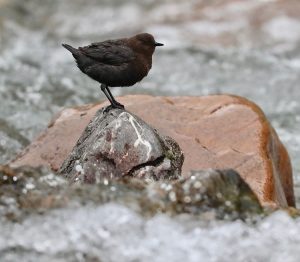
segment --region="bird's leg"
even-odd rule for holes
[[[124,109],[124,105],[123,105],[116,100],[110,91],[107,85],[106,88],[106,89],[109,94],[111,99],[114,103],[114,105],[118,106],[119,109],[120,107]]]
[[[110,101],[111,105],[111,106],[109,107],[114,108],[124,109],[124,106],[116,101],[112,95],[109,89],[108,90],[108,86],[104,84],[101,84],[101,89],[109,101]]]
[[[106,89],[112,100],[113,101],[113,105],[117,106],[119,108],[124,109],[124,105],[123,105],[117,101],[115,99],[107,85],[106,84]]]
[[[109,105],[109,106],[105,108],[104,113],[108,113],[113,107],[114,109],[113,102],[113,101],[110,96],[106,89],[106,85],[105,84],[101,84],[101,89],[109,101],[110,101],[111,105]]]
[[[113,101],[106,89],[106,85],[105,84],[101,84],[101,89],[107,98],[110,102],[112,105],[113,103]]]

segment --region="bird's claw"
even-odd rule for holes
[[[125,109],[124,105],[116,101],[115,101],[113,105],[112,103],[113,108]]]
[[[108,113],[110,110],[115,108],[123,110],[125,109],[124,105],[121,104],[117,102],[115,103],[110,105],[105,108],[103,112],[106,113]]]

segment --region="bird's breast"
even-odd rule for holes
[[[134,64],[136,68],[136,71],[140,73],[139,74],[143,75],[143,77],[147,75],[152,66],[152,57],[140,56],[138,58],[137,56],[136,62]]]

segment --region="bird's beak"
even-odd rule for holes
[[[155,41],[155,46],[164,46],[164,44],[156,42]]]

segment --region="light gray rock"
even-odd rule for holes
[[[83,181],[89,183],[94,183],[104,178],[120,177],[129,176],[143,178],[150,178],[155,180],[162,179],[174,179],[180,177],[183,160],[183,154],[179,146],[172,138],[159,135],[158,132],[138,117],[126,111],[118,109],[111,109],[108,113],[101,109],[96,114],[83,133],[69,156],[64,162],[59,171],[72,181]]]

